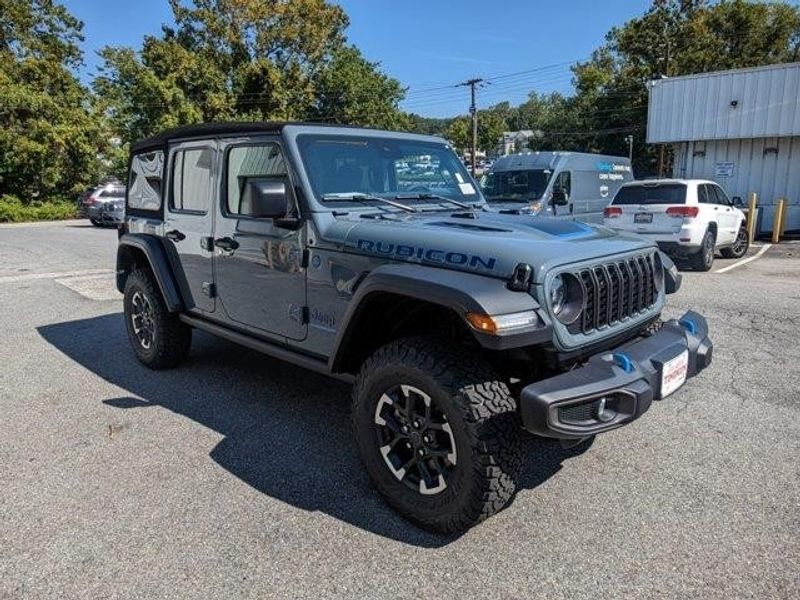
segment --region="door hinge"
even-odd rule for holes
[[[201,287],[204,294],[210,298],[216,297],[216,287],[214,283],[208,282],[203,282]]]
[[[212,251],[214,247],[214,237],[202,237],[200,240],[200,244],[202,249],[208,251]]]
[[[301,263],[301,267],[305,269],[307,269],[309,265],[309,261],[310,253],[309,249],[305,248],[307,249],[303,249]]]
[[[302,309],[302,324],[308,324],[310,321],[310,310],[308,306],[304,306]]]

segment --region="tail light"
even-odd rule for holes
[[[672,206],[667,208],[666,213],[669,217],[692,218],[696,217],[699,213],[699,206]]]
[[[622,210],[620,207],[610,206],[605,208],[603,213],[605,218],[619,218],[622,214]]]

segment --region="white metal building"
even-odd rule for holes
[[[647,143],[671,144],[674,149],[673,177],[712,179],[719,183],[731,197],[740,196],[746,203],[749,192],[757,192],[761,208],[760,232],[772,231],[775,201],[784,197],[788,202],[786,230],[800,230],[800,63],[785,64],[660,79],[650,82],[649,93]]]

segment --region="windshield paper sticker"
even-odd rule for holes
[[[468,182],[464,183],[459,183],[459,189],[463,195],[473,195],[476,193],[474,187],[471,183]]]

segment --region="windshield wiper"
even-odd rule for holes
[[[342,202],[353,201],[366,204],[370,202],[378,202],[386,204],[405,211],[415,213],[421,211],[407,205],[384,198],[367,194],[354,192],[338,193],[323,194],[322,199],[326,202]],[[383,210],[387,209],[379,206]]]
[[[415,194],[401,194],[394,197],[397,200],[411,199],[418,200],[438,200],[440,203],[447,202],[460,208],[467,209],[474,209],[480,206],[478,203],[474,204],[466,204],[441,195],[430,193],[419,193]]]

